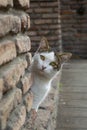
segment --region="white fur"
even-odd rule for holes
[[[47,53],[43,52],[45,53],[37,53],[34,55],[32,63],[30,67],[32,74],[34,79],[33,84],[31,88],[32,91],[34,95],[34,100],[32,108],[36,110],[37,112],[38,108],[43,101],[46,97],[50,89],[51,85],[51,83],[55,75],[59,73],[59,71],[52,69],[54,68],[50,65],[49,64],[50,62],[55,61],[55,57],[54,52]],[[42,59],[41,61],[40,54],[45,56],[47,58],[43,61]],[[44,66],[47,68],[42,71],[42,66]]]

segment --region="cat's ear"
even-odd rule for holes
[[[66,62],[71,58],[72,54],[70,53],[63,53],[58,55],[60,56],[62,62]]]
[[[43,36],[40,42],[40,44],[38,50],[40,52],[49,52],[51,49],[49,45],[48,40],[44,37]]]
[[[71,58],[72,54],[73,53],[68,53],[64,52],[66,53],[57,53],[56,55],[57,57],[60,61],[62,63],[66,62]]]

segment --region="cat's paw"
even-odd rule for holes
[[[35,109],[32,109],[31,112],[31,117],[34,122],[37,116],[37,113]]]

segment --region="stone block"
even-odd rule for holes
[[[28,64],[28,69],[32,61],[32,57],[31,53],[27,53],[26,55],[26,59]]]
[[[0,65],[2,65],[2,64],[7,62],[11,60],[16,57],[16,50],[15,43],[14,42],[9,40],[6,40],[0,43]]]
[[[3,93],[4,83],[2,78],[0,78],[0,100],[1,100]]]
[[[33,96],[32,92],[28,92],[24,97],[23,101],[26,108],[26,111],[29,112],[31,110],[33,102]]]
[[[0,0],[0,7],[5,7],[3,8],[10,6],[8,7],[13,7],[13,0]]]
[[[25,14],[21,14],[20,19],[21,17],[21,30],[24,31],[31,29],[30,28],[30,16],[29,15],[24,13]]]
[[[25,73],[25,68],[27,68],[27,63],[26,59],[22,58],[24,59],[20,58],[22,57],[18,57],[11,62],[0,68],[0,77],[3,78],[4,84],[3,92],[4,91],[5,92],[12,88],[14,88],[17,83],[22,75]]]
[[[7,123],[7,125],[6,130],[20,130],[20,129],[24,123],[25,121],[26,115],[26,111],[25,106],[21,105],[19,105],[12,113]]]
[[[1,91],[0,94],[0,100],[1,100],[3,95]]]
[[[15,38],[16,48],[17,46],[17,52],[18,54],[22,53],[27,52],[31,49],[31,42],[29,37],[27,36],[19,36]]]
[[[15,108],[17,104],[21,102],[22,94],[20,89],[16,88],[17,89],[14,89],[10,91],[5,95],[4,96],[0,103],[0,130],[4,130],[6,126],[6,123],[11,111],[14,109],[12,108]]]
[[[21,31],[21,21],[19,17],[18,16],[14,16],[9,14],[3,14],[5,15],[0,14],[0,37],[4,36],[5,35],[10,32],[13,32],[11,33],[15,34]]]
[[[3,80],[4,79],[0,78],[0,92],[2,92],[4,84]]]
[[[26,73],[21,79],[21,88],[24,95],[30,88],[32,84],[33,80],[31,73]]]

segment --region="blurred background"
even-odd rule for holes
[[[38,44],[42,36],[48,37],[47,38],[49,42],[52,47],[52,48],[56,48],[58,51],[60,50],[72,52],[74,57],[77,58],[87,58],[87,19],[87,1],[85,0],[50,0],[31,0],[31,5],[29,10],[27,10],[31,18],[31,26],[30,30],[28,34],[31,38],[31,40],[35,50],[36,50]]]

